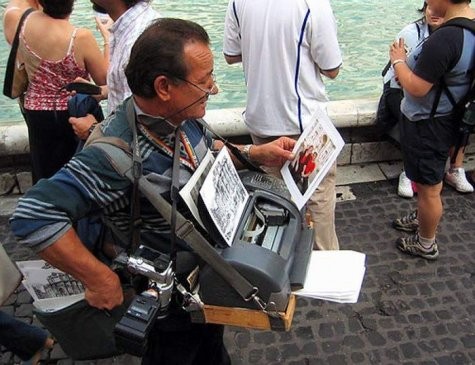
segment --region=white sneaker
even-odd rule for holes
[[[399,178],[398,189],[398,195],[405,198],[411,198],[415,195],[414,194],[411,181],[406,175],[404,171],[400,174]]]
[[[458,192],[465,193],[471,193],[474,191],[474,187],[469,183],[466,177],[465,170],[462,168],[449,169],[445,176],[445,182],[456,189]]]

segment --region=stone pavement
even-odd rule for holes
[[[225,339],[234,365],[261,364],[408,364],[445,364],[475,364],[475,194],[462,195],[449,188],[444,188],[443,197],[445,211],[438,235],[440,254],[438,261],[432,262],[402,254],[393,245],[399,233],[390,227],[390,221],[415,207],[415,200],[404,200],[396,195],[396,180],[382,181],[351,185],[350,188],[356,199],[337,203],[336,221],[341,248],[364,252],[367,256],[366,262],[367,268],[359,300],[357,304],[341,304],[299,297],[291,331],[287,332],[256,331],[232,327],[226,328]],[[66,357],[58,344],[52,351],[43,354],[44,364],[140,364],[139,359],[125,356],[97,361],[74,362]],[[31,297],[21,289],[0,309],[30,323],[32,315]],[[8,231],[7,216],[0,220],[0,238],[15,260],[30,258],[30,253],[17,247]],[[0,364],[13,364],[16,359],[2,348],[0,354]]]

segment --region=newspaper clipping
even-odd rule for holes
[[[204,182],[200,192],[202,198],[214,223],[228,245],[231,246],[244,209],[249,198],[249,195],[241,181],[235,167],[226,148],[223,148],[218,155]]]
[[[23,285],[32,297],[34,306],[44,311],[54,311],[63,308],[76,302],[84,298],[84,293],[85,289],[80,281],[75,279],[71,276],[55,268],[43,260],[32,260],[30,261],[18,261],[17,266],[24,276]]]

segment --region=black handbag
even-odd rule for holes
[[[126,310],[126,306],[124,304],[109,311],[101,310],[90,306],[84,299],[69,306],[53,312],[47,312],[36,309],[33,311],[38,319],[51,333],[61,346],[63,350],[67,355],[75,360],[88,360],[106,358],[121,354],[123,351],[119,350],[116,346],[114,335],[114,327]]]
[[[22,25],[29,14],[36,9],[30,8],[23,13],[20,19],[12,44],[6,67],[4,82],[3,93],[6,96],[13,99],[18,98],[26,92],[28,85],[28,77],[23,63],[17,62],[17,53],[19,42],[19,37]]]

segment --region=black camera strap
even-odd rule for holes
[[[170,220],[170,240],[171,244],[170,251],[170,259],[172,263],[172,268],[175,273],[176,271],[176,265],[177,247],[176,243],[177,237],[176,233],[177,211],[177,205],[179,193],[179,183],[180,161],[180,138],[181,128],[177,127],[175,131],[174,152],[172,171],[171,198],[172,204],[172,208]]]
[[[142,160],[139,147],[136,125],[136,118],[132,99],[127,104],[126,109],[126,113],[129,125],[133,135],[132,152],[132,174],[131,179],[133,183],[132,189],[130,210],[131,214],[130,230],[132,245],[132,252],[135,252],[139,246],[140,242],[140,227],[142,223],[140,212],[140,201],[138,181],[142,175]]]

